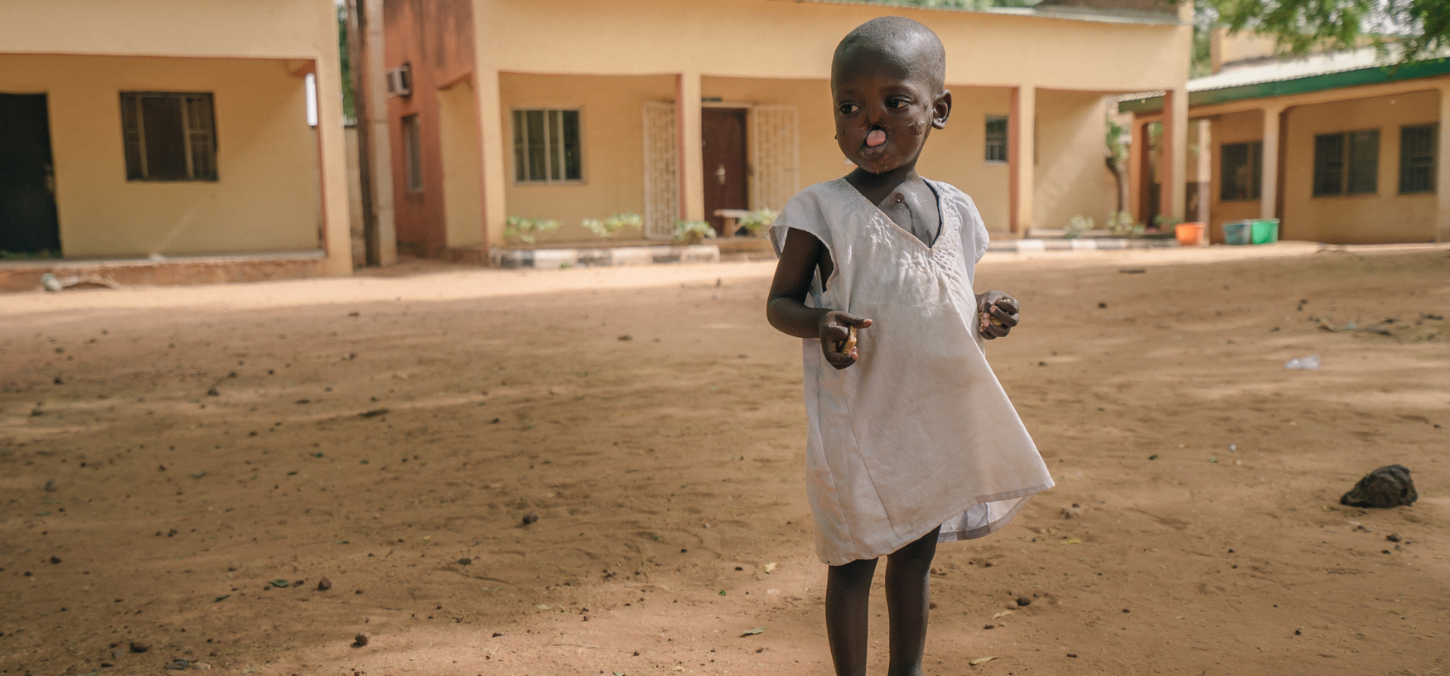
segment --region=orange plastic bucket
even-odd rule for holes
[[[1175,236],[1180,245],[1186,247],[1194,247],[1206,245],[1206,223],[1196,222],[1194,223],[1185,223],[1177,225],[1175,229]]]

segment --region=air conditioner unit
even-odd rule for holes
[[[397,68],[388,70],[386,74],[388,94],[392,96],[407,97],[411,95],[412,91],[412,81],[410,64],[404,64]]]

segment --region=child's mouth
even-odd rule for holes
[[[884,144],[887,140],[887,136],[884,130],[878,128],[870,131],[866,137],[865,143],[868,148],[875,148]]]

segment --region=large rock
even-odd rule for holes
[[[1357,507],[1386,508],[1412,504],[1417,500],[1418,496],[1410,475],[1410,470],[1402,465],[1389,465],[1377,469],[1366,475],[1348,492],[1341,497],[1340,504]]]

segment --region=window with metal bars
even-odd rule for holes
[[[403,117],[401,121],[404,151],[404,162],[406,185],[409,192],[418,193],[423,190],[421,136],[418,117],[416,114]]]
[[[1008,138],[1008,117],[987,115],[985,126],[985,160],[989,162],[1008,162],[1007,142]]]
[[[546,183],[582,181],[582,148],[580,129],[580,111],[568,109],[523,109],[512,111],[514,148],[515,180],[520,183]]]
[[[1220,151],[1220,201],[1242,201],[1257,200],[1261,198],[1262,164],[1262,141],[1248,142],[1222,145]]]
[[[1399,192],[1403,194],[1434,193],[1436,187],[1438,124],[1401,126]]]
[[[135,181],[218,181],[217,158],[217,144],[214,119],[213,94],[206,93],[122,92],[120,96],[122,115],[127,179]]]
[[[1315,136],[1313,195],[1317,197],[1330,196],[1376,194],[1378,186],[1379,129],[1357,131]]]

